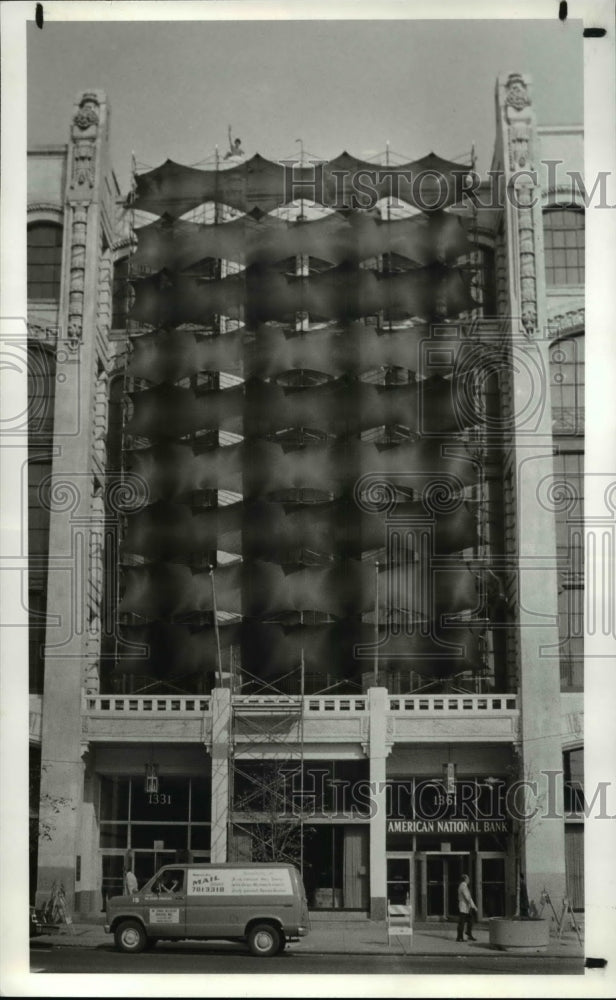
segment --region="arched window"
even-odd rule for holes
[[[585,271],[585,223],[583,211],[571,206],[559,206],[546,210],[543,215],[546,282],[548,286],[580,285],[584,283]]]
[[[42,300],[58,302],[60,297],[61,264],[62,260],[62,227],[56,223],[40,222],[28,226],[27,251],[27,290],[28,298],[34,300]]]
[[[550,377],[551,385],[553,434],[579,435],[584,433],[584,335],[578,334],[557,340],[550,347]]]

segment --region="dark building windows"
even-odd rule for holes
[[[130,288],[128,280],[129,270],[129,261],[128,256],[115,261],[113,272],[112,305],[112,329],[116,330],[125,329],[127,324],[130,295]]]
[[[28,542],[29,564],[29,689],[32,694],[43,693],[44,669],[45,620],[47,600],[47,573],[49,542],[49,477],[52,471],[51,446],[53,435],[53,421],[55,386],[55,358],[51,352],[38,343],[31,343],[28,348],[28,371],[27,375],[28,397]]]
[[[584,568],[583,513],[584,455],[579,451],[566,451],[562,449],[554,456],[554,487],[556,496],[562,497],[562,502],[558,503],[556,513],[556,538],[558,569],[558,599],[561,673],[561,690],[583,691],[583,638]]]
[[[580,285],[584,283],[585,271],[585,227],[584,213],[576,208],[564,206],[559,206],[546,210],[543,217],[546,282],[548,286],[565,285]]]
[[[28,299],[58,302],[60,297],[60,287],[63,231],[61,226],[51,223],[33,223],[28,229],[27,250],[27,291]]]
[[[550,346],[550,371],[553,433],[555,438],[554,475],[557,558],[561,679],[561,690],[583,691],[583,652],[584,554],[583,533],[584,463],[583,444],[584,422],[584,335],[579,334],[558,339]]]

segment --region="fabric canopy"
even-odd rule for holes
[[[372,442],[356,441],[288,450],[281,444],[260,440],[196,454],[191,445],[171,443],[130,453],[130,470],[143,481],[150,502],[161,500],[178,500],[195,491],[207,489],[224,489],[241,494],[246,498],[267,495],[281,489],[320,488],[337,496],[352,489],[361,478],[369,476],[372,481],[379,480],[422,492],[438,483],[455,493],[478,480],[478,462],[463,444],[452,438],[430,436],[414,442],[404,442],[391,448],[382,448]]]
[[[273,378],[297,370],[315,371],[336,378],[346,374],[354,376],[383,367],[399,367],[423,376],[437,372],[441,374],[462,364],[476,346],[456,335],[455,329],[448,335],[432,336],[426,324],[381,332],[374,326],[357,323],[342,326],[331,324],[323,328],[292,334],[277,323],[259,325],[249,339],[243,329],[216,336],[206,336],[190,330],[165,330],[151,331],[133,340],[128,372],[131,376],[144,379],[153,384],[172,382],[206,371],[241,373],[244,378]]]
[[[201,224],[165,217],[137,230],[138,248],[132,262],[137,271],[185,271],[205,259],[222,259],[244,265],[277,263],[299,255],[307,256],[336,265],[346,262],[357,262],[390,253],[422,265],[434,263],[451,263],[471,249],[463,224],[458,217],[442,211],[393,220],[383,219],[379,212],[367,213],[357,211],[345,213],[335,212],[320,219],[290,222],[274,216],[264,216],[260,221],[248,216],[218,224]]]
[[[432,434],[461,430],[477,420],[473,399],[469,397],[467,379],[459,381],[435,378],[426,381],[399,385],[380,386],[363,382],[331,383],[314,387],[287,389],[275,384],[256,381],[246,385],[223,390],[199,391],[166,385],[133,394],[134,412],[127,426],[129,433],[157,440],[182,437],[204,429],[220,429],[252,436],[263,436],[290,428],[308,428],[325,434],[352,435],[376,427],[398,424],[412,431]]]
[[[433,317],[450,318],[475,306],[462,273],[457,269],[434,265],[397,274],[387,274],[356,267],[337,267],[309,277],[288,276],[272,269],[253,266],[242,273],[221,279],[208,279],[163,271],[155,276],[134,280],[135,300],[131,315],[134,320],[154,326],[205,322],[217,314],[251,324],[273,320],[295,319],[298,312],[309,314],[314,319],[351,319],[374,315],[383,311],[392,318]]]
[[[421,502],[398,503],[392,512],[365,513],[351,502],[335,502],[303,506],[258,501],[229,507],[195,510],[184,504],[158,503],[142,510],[130,518],[123,544],[124,551],[142,556],[149,561],[170,560],[190,563],[217,549],[275,563],[307,560],[314,554],[361,558],[363,552],[385,547],[394,530],[398,547],[410,553],[424,546],[438,553],[459,551],[476,544],[476,516],[472,507],[462,502],[455,510],[429,515]]]
[[[324,676],[353,677],[373,666],[374,628],[351,619],[333,624],[285,626],[276,624],[245,623],[220,627],[219,637],[223,669],[228,669],[232,646],[241,651],[242,661],[246,669],[263,678],[279,676],[298,667],[302,658],[307,672]],[[161,678],[215,671],[218,667],[218,650],[214,627],[192,628],[188,626],[158,623],[146,626],[122,627],[123,642],[142,648],[139,653],[125,653],[117,665],[120,674],[145,674]],[[412,627],[404,634],[394,634],[386,627],[379,628],[379,664],[412,670],[425,676],[439,676],[455,671],[459,672],[477,664],[479,633],[478,627],[457,625],[433,630],[429,636]]]
[[[215,570],[216,603],[220,611],[257,618],[270,617],[276,613],[314,611],[341,617],[374,609],[376,593],[375,573],[372,564],[347,561],[328,567],[309,567],[288,571],[274,564],[255,560],[250,563],[222,567]],[[431,620],[442,614],[476,610],[477,598],[474,574],[461,562],[449,556],[445,565],[437,563],[428,567],[415,563],[402,564],[382,571],[379,589],[379,606],[385,610],[390,607]],[[202,611],[212,611],[213,604],[210,573],[193,572],[186,566],[169,563],[161,563],[127,569],[125,576],[126,590],[120,606],[120,612],[136,614],[146,619],[171,618]]]
[[[222,668],[238,667],[261,679],[275,680],[300,666],[328,683],[354,681],[373,663],[374,628],[366,619],[378,617],[379,664],[433,678],[478,667],[480,626],[448,621],[484,612],[474,569],[464,559],[478,544],[477,507],[465,491],[479,481],[479,459],[465,440],[483,417],[473,368],[485,349],[452,321],[477,306],[469,291],[472,245],[467,224],[446,208],[460,201],[469,169],[433,155],[397,167],[376,166],[344,153],[330,162],[306,165],[275,163],[259,156],[210,171],[169,162],[137,178],[133,206],[159,218],[139,229],[130,280],[134,290],[128,370],[132,412],[124,426],[125,468],[140,479],[146,505],[125,518],[120,613],[124,620],[118,672],[168,681],[210,673],[220,666],[213,616],[238,619],[219,629]],[[214,225],[181,217],[211,202],[244,213],[241,219],[219,211]],[[406,218],[386,219],[377,201],[391,196],[420,210]],[[291,202],[302,204],[296,221],[269,214]],[[322,205],[329,213],[306,219],[304,201]]]
[[[433,153],[413,162],[386,167],[360,160],[345,152],[329,162],[301,167],[291,161],[287,166],[265,159],[258,154],[230,169],[216,170],[201,170],[168,160],[160,166],[136,177],[136,188],[132,201],[134,208],[161,216],[165,214],[177,218],[206,202],[224,204],[242,212],[256,211],[267,213],[301,197],[334,208],[368,208],[371,202],[387,197],[394,197],[422,210],[443,209],[461,200],[471,167],[444,160]]]

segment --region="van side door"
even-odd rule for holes
[[[231,894],[230,873],[228,869],[211,867],[207,869],[188,869],[186,904],[186,936],[195,938],[242,937],[243,931],[241,900]]]

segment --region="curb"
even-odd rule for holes
[[[567,943],[551,948],[544,952],[528,952],[522,955],[491,947],[487,944],[463,950],[443,947],[439,948],[414,950],[412,944],[408,951],[384,945],[380,948],[359,946],[352,949],[348,947],[328,948],[324,949],[318,945],[311,945],[306,942],[300,947],[292,947],[290,954],[307,955],[344,955],[379,956],[419,958],[453,957],[462,958],[511,958],[523,957],[547,959],[584,960],[584,951],[568,954],[563,950],[568,947]],[[32,950],[47,950],[54,947],[70,947],[95,949],[107,946],[113,949],[113,937],[109,935],[102,937],[83,939],[84,935],[78,933],[74,935],[44,935],[31,939],[30,946]],[[207,955],[205,948],[202,954]]]

